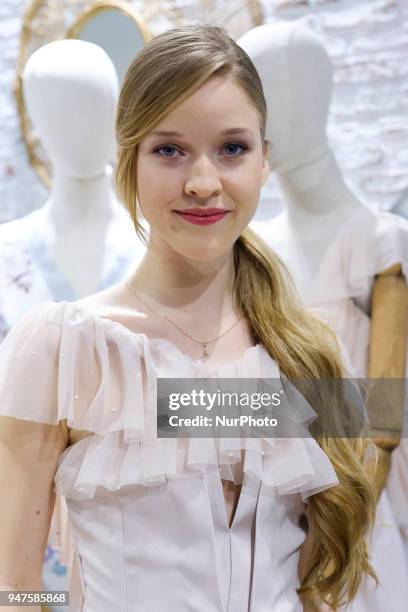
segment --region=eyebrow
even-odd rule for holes
[[[249,134],[253,133],[249,129],[245,128],[237,127],[235,128],[230,128],[220,131],[221,135],[228,135],[245,134],[245,133]],[[181,133],[175,131],[157,130],[151,131],[151,135],[157,136],[172,137],[184,137]]]

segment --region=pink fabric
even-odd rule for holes
[[[72,572],[72,610],[80,610],[85,601],[79,592],[84,588],[88,598],[87,612],[110,611],[114,595],[124,608],[130,601],[121,589],[130,589],[134,609],[148,597],[145,587],[151,579],[151,567],[166,582],[171,573],[165,574],[167,546],[176,560],[188,542],[181,542],[173,505],[186,509],[182,523],[196,543],[190,541],[189,564],[183,571],[190,576],[192,597],[197,596],[197,611],[221,610],[226,596],[246,603],[250,598],[255,612],[282,605],[281,610],[301,612],[296,592],[298,551],[305,534],[297,525],[308,497],[339,482],[329,459],[307,431],[306,424],[316,415],[306,401],[287,406],[285,413],[304,437],[282,438],[156,438],[156,378],[280,378],[279,367],[261,344],[247,349],[240,358],[213,371],[201,360],[194,360],[167,340],[134,333],[119,323],[93,315],[71,302],[44,302],[22,317],[0,346],[0,414],[54,425],[66,418],[68,426],[91,433],[61,453],[54,481],[59,501],[53,519],[53,534],[58,536],[65,560],[78,562]],[[243,485],[237,513],[237,532],[225,529],[225,510],[220,477]],[[183,602],[184,587],[171,585],[169,592],[151,593],[151,609],[179,610],[175,602]],[[206,603],[211,593],[202,593],[205,577],[220,584]],[[262,576],[281,566],[273,586]],[[165,545],[151,550],[150,538],[162,538]],[[244,452],[242,473],[233,468]],[[252,532],[252,521],[257,520],[257,537]],[[66,522],[68,514],[74,530],[70,532]],[[231,545],[224,549],[226,535],[231,538]],[[153,515],[161,509],[163,513],[152,523]],[[253,573],[252,587],[245,581]],[[134,576],[139,587],[133,594]],[[125,554],[127,567],[121,568]],[[230,557],[229,571],[224,564]],[[249,389],[244,380],[242,391]],[[137,539],[128,539],[129,532]]]

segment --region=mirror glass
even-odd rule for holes
[[[109,8],[95,13],[82,23],[78,24],[75,38],[94,43],[102,47],[112,60],[116,68],[121,83],[127,68],[130,62],[138,52],[145,44],[146,36],[141,30],[138,23],[132,17],[117,9]]]

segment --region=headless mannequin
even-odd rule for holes
[[[270,165],[276,172],[284,198],[284,211],[274,219],[269,232],[278,232],[282,242],[288,241],[297,254],[296,258],[303,268],[300,274],[313,278],[325,253],[341,225],[362,205],[347,186],[327,142],[326,125],[331,94],[332,80],[330,61],[324,48],[313,34],[297,23],[284,22],[267,24],[254,28],[237,41],[251,58],[261,77],[268,106],[267,137],[271,143]],[[369,378],[405,378],[407,323],[407,287],[400,266],[396,265],[376,277],[372,294],[370,352],[368,374]],[[390,467],[390,453],[399,443],[402,428],[404,400],[402,390],[389,407],[384,407],[384,411],[393,412],[387,430],[374,431],[376,445],[382,449],[382,469],[376,472],[376,486],[379,497]],[[384,353],[384,346],[392,346],[392,352]]]
[[[23,76],[24,95],[29,115],[53,166],[53,182],[50,196],[42,211],[45,216],[43,238],[58,267],[68,280],[79,298],[97,291],[102,275],[102,264],[108,228],[119,205],[113,191],[108,163],[112,157],[115,145],[114,134],[115,107],[118,93],[118,80],[114,66],[107,54],[98,45],[78,40],[61,40],[43,46],[30,57],[26,65]]]

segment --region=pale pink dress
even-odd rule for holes
[[[306,536],[302,520],[308,496],[336,485],[338,481],[329,459],[303,426],[314,413],[307,404],[296,416],[306,436],[293,438],[195,438],[161,439],[156,437],[156,378],[280,378],[280,369],[261,344],[251,347],[215,372],[202,361],[193,359],[167,340],[132,332],[120,323],[95,315],[71,302],[45,302],[28,312],[10,332],[0,347],[0,414],[54,425],[65,418],[69,427],[88,431],[92,434],[63,451],[54,480],[56,493],[66,499],[73,537],[77,576],[73,580],[71,610],[91,612],[159,612],[302,612],[297,594],[299,549]],[[228,523],[221,478],[243,484],[231,529]],[[243,470],[238,470],[233,466],[243,458]]]

